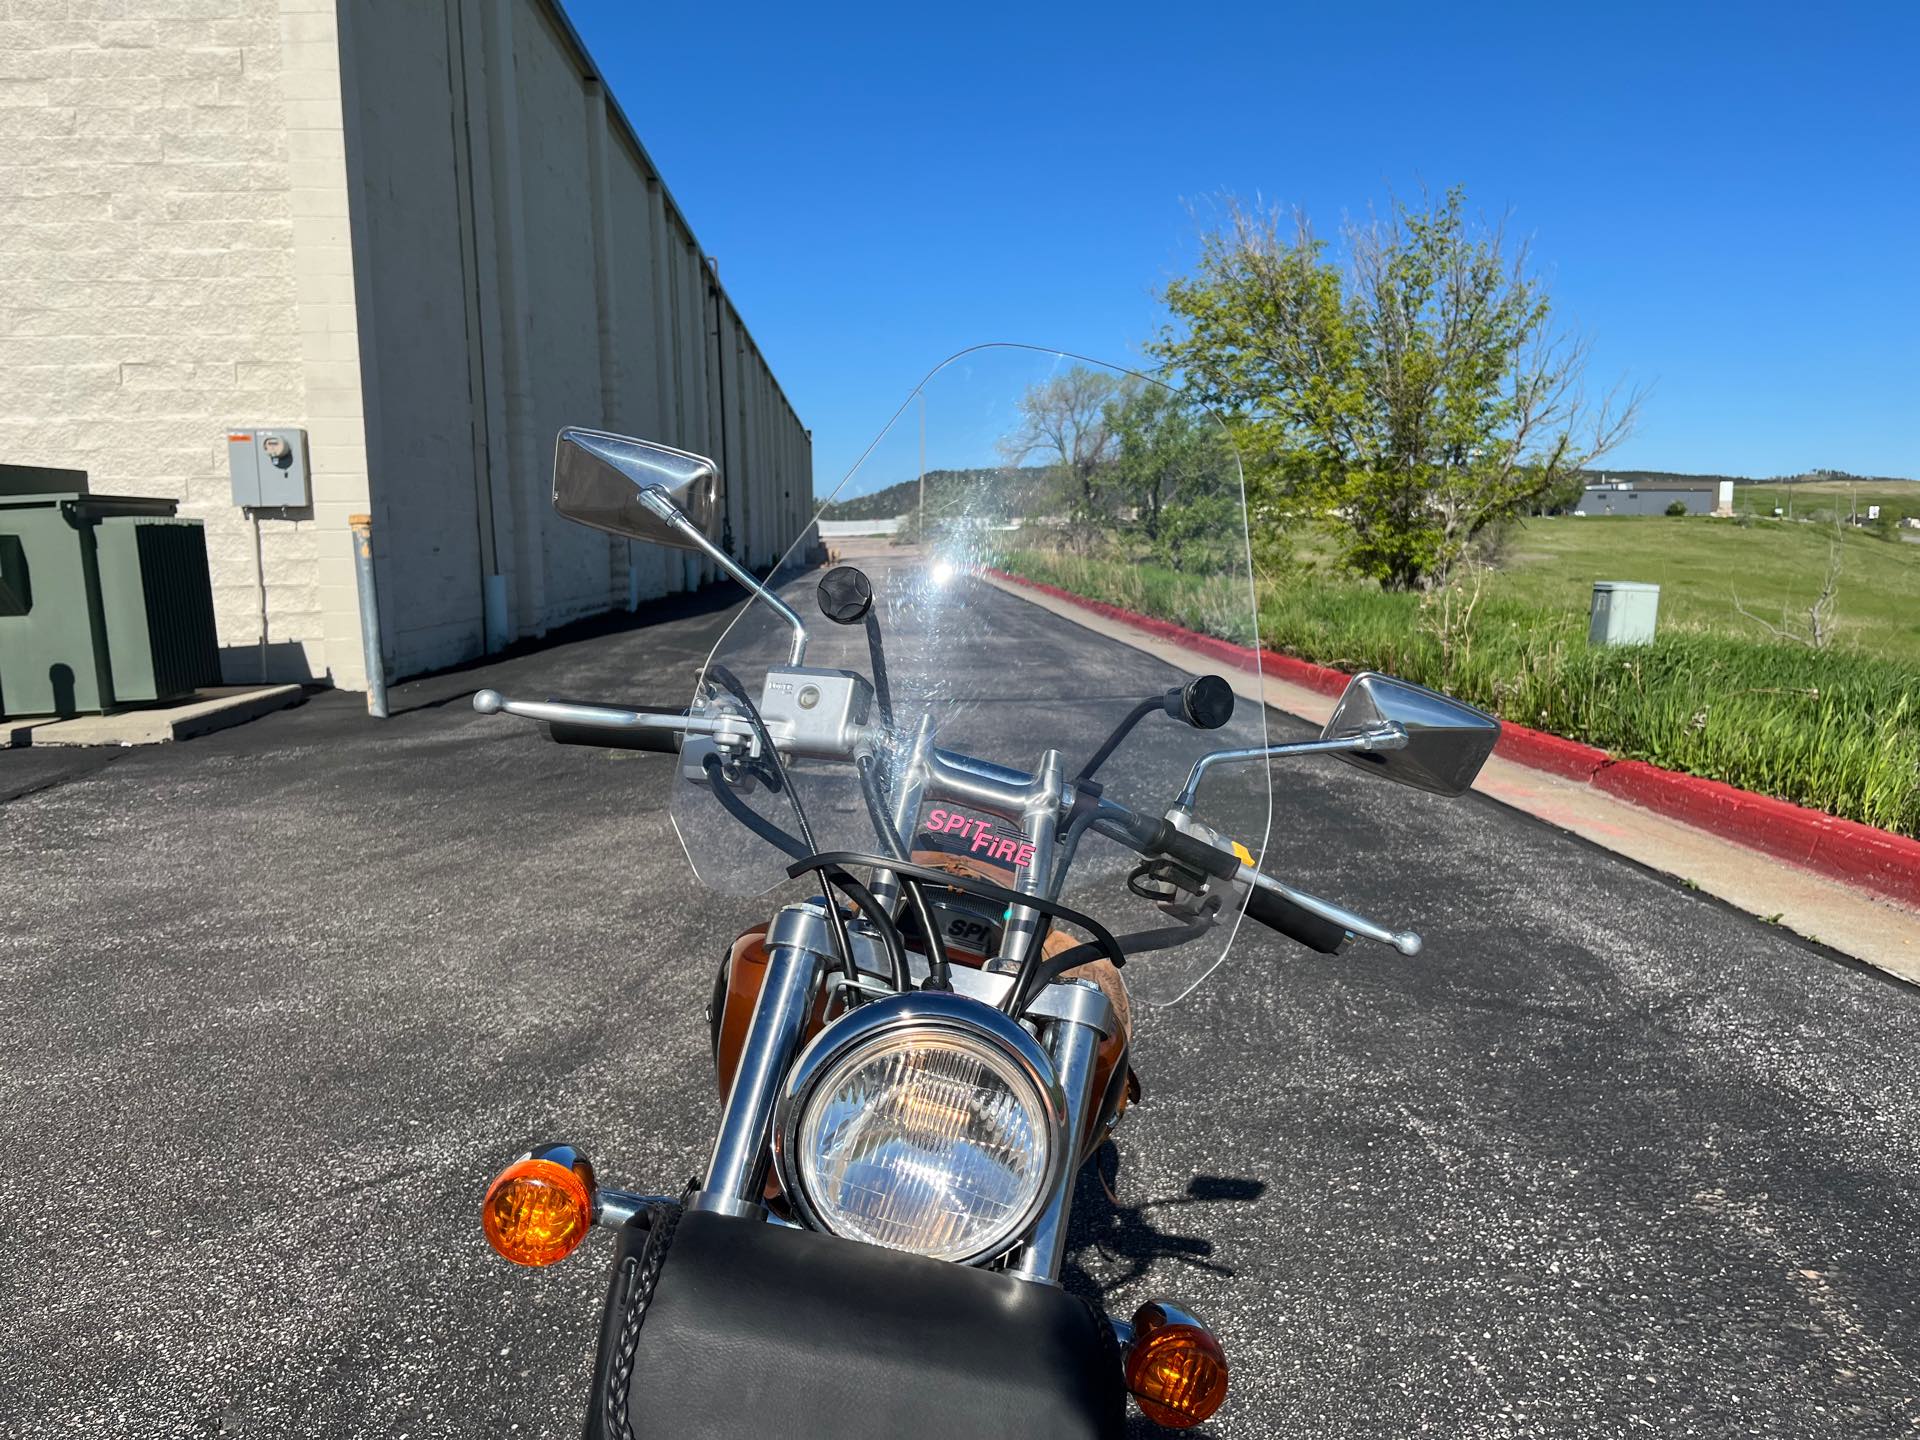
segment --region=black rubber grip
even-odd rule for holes
[[[1188,835],[1163,822],[1152,848],[1192,869],[1220,879],[1233,879],[1243,862],[1236,855]]]
[[[548,722],[549,736],[553,743],[671,754],[678,754],[680,747],[681,732],[666,729],[613,727],[574,722]],[[593,704],[608,708],[634,709],[656,714],[687,715],[687,707],[660,707],[636,705],[607,707],[604,702],[567,701],[549,697],[555,703]]]
[[[1246,915],[1319,953],[1335,954],[1343,950],[1351,937],[1344,928],[1307,910],[1280,894],[1263,888],[1254,888],[1246,905]]]

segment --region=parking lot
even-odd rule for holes
[[[684,695],[726,612],[699,598],[511,660],[398,688],[384,724],[343,693],[184,746],[0,756],[0,1023],[4,1023],[0,1288],[12,1334],[0,1354],[0,1430],[13,1435],[574,1435],[584,1402],[606,1247],[598,1240],[553,1272],[513,1271],[481,1241],[476,1204],[492,1170],[534,1138],[574,1139],[615,1183],[668,1190],[701,1166],[715,1113],[702,1008],[721,947],[769,907],[696,890],[665,814],[666,758],[551,746],[531,727],[471,713],[472,690],[663,700]],[[1313,890],[1422,927],[1428,949],[1411,961],[1374,946],[1321,958],[1261,932],[1186,1006],[1142,1015],[1136,1056],[1147,1094],[1102,1162],[1117,1202],[1083,1179],[1068,1279],[1122,1315],[1150,1294],[1176,1295],[1221,1328],[1235,1379],[1215,1436],[1897,1435],[1920,1422],[1920,993],[1484,799],[1442,802],[1329,766],[1292,770],[1269,864]],[[1062,655],[1122,685],[1131,652],[1049,616]]]

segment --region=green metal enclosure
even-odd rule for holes
[[[204,532],[199,522],[174,518],[178,502],[158,498],[93,496],[81,491],[42,491],[30,480],[0,490],[0,716],[69,716],[180,699],[221,679]]]

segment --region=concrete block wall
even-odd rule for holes
[[[0,461],[87,469],[97,491],[171,496],[206,525],[224,667],[230,680],[313,678],[359,688],[365,676],[347,516],[372,513],[389,674],[405,675],[470,658],[499,642],[711,578],[711,564],[586,532],[553,517],[547,500],[553,434],[568,423],[649,435],[721,459],[733,553],[763,566],[800,534],[811,516],[810,442],[670,195],[557,4],[542,0],[0,0]],[[309,433],[313,503],[249,518],[230,503],[225,435],[234,424],[302,425]],[[507,605],[488,632],[488,577],[504,580]]]
[[[487,576],[505,581],[504,635],[535,636],[572,619],[704,582],[715,574],[709,561],[610,538],[561,521],[549,506],[553,438],[564,425],[586,425],[656,438],[721,460],[733,553],[757,566],[771,562],[811,519],[810,442],[659,176],[559,8],[547,0],[427,0],[410,6],[343,0],[343,45],[359,87],[347,106],[347,148],[355,208],[368,218],[358,257],[361,351],[370,376],[369,455],[386,640],[401,672],[456,662],[482,652]]]
[[[358,392],[332,8],[326,0],[166,0],[144,5],[11,0],[0,6],[0,460],[86,469],[96,492],[167,495],[206,524],[223,664],[229,679],[259,679],[261,608],[253,528],[229,500],[225,432],[232,423],[307,424],[328,496],[364,494],[364,463],[355,435],[309,417],[358,414]],[[357,680],[357,648],[345,673],[332,652],[320,505],[261,517],[269,675]],[[303,343],[313,329],[315,368]]]

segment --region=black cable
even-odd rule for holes
[[[1054,955],[1037,968],[1031,994],[1022,1000],[1023,1011],[1049,986],[1070,970],[1101,957],[1102,949],[1097,944],[1084,943]],[[1117,938],[1124,951],[1134,955],[1175,947],[1199,936],[1212,927],[1188,925],[1135,933]]]
[[[950,960],[921,886],[917,881],[902,877],[901,884],[914,908],[926,940],[929,966],[928,989],[952,990]],[[856,766],[869,816],[883,846],[900,862],[908,861],[909,852],[886,810],[871,755],[861,755],[856,758]]]
[[[718,756],[710,753],[705,758],[703,764],[716,798],[734,819],[764,841],[792,857],[799,858],[810,853],[804,842],[782,830],[752,809],[735,793],[727,782]]]
[[[1090,933],[1095,948],[1118,966],[1126,964],[1126,954],[1109,930],[1091,917],[1039,896],[1025,894],[976,877],[960,875],[930,867],[856,852],[829,852],[803,858],[788,868],[790,878],[832,866],[850,866],[892,869],[904,880],[915,879],[972,894],[1005,906],[1023,906]],[[1030,952],[1008,996],[1012,997],[1028,987],[1021,982],[1035,967],[1035,956]]]
[[[820,872],[828,881],[846,894],[861,910],[880,934],[882,943],[887,952],[896,990],[902,993],[912,990],[912,977],[903,940],[895,922],[867,887],[844,870],[836,867]]]
[[[1097,814],[1095,806],[1080,807],[1076,796],[1076,808],[1056,849],[1057,855],[1050,890],[1057,895],[1063,888],[1066,876],[1075,856],[1081,839]],[[1084,779],[1076,782],[1076,788],[1085,785]]]
[[[870,608],[865,617],[865,628],[869,651],[877,711],[882,724],[891,731],[894,722],[886,663],[878,618]]]
[[[721,806],[753,833],[789,855],[810,853],[817,847],[797,792],[786,778],[782,764],[756,708],[745,697],[729,673],[712,666],[731,683],[729,687],[746,708],[750,721],[760,736],[766,754],[783,783],[801,831],[800,839],[790,836],[746,805],[727,784],[717,755],[707,754],[703,763],[711,787]],[[829,926],[833,933],[843,974],[851,982],[857,982],[858,970],[845,922],[837,904],[829,898],[826,907]]]
[[[1133,728],[1147,715],[1165,709],[1166,701],[1164,696],[1157,696],[1141,701],[1116,727],[1074,778],[1076,784],[1089,779],[1128,736]]]
[[[762,746],[763,758],[777,782],[772,788],[785,791],[792,806],[800,837],[809,852],[817,851],[818,846],[798,791],[793,785],[778,751],[757,707],[737,677],[726,667],[709,663],[706,673],[729,691],[744,711]],[[827,906],[829,923],[839,952],[843,973],[849,981],[857,980],[858,972],[844,920],[837,905],[830,901]]]

